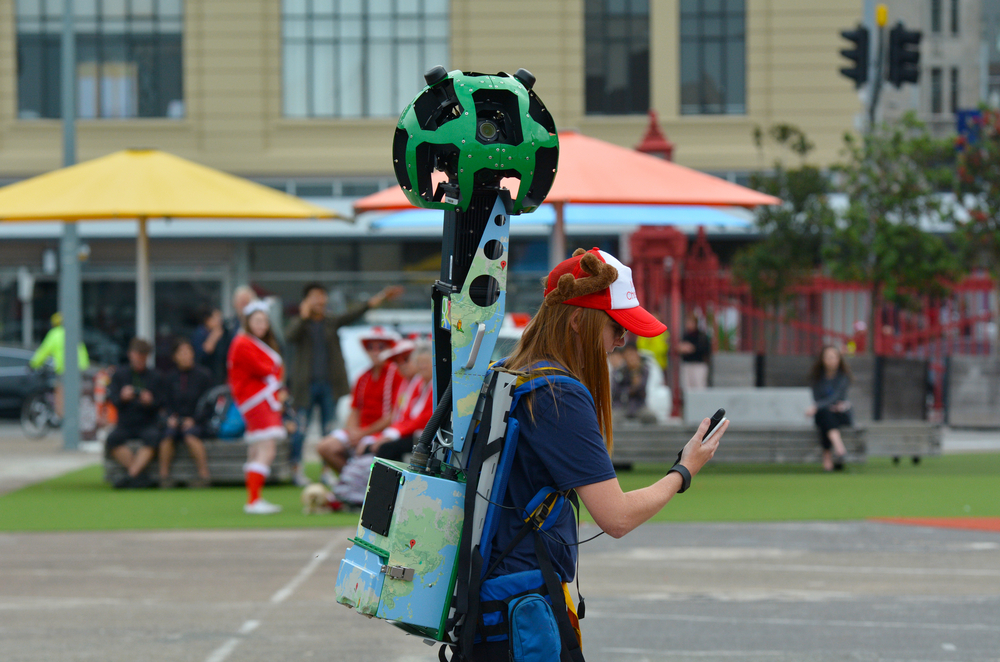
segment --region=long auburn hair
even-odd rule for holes
[[[837,373],[846,375],[849,381],[852,381],[852,373],[845,360],[843,354],[840,349],[832,345],[826,345],[821,350],[810,372],[810,378],[813,383],[819,382],[825,376],[825,366],[823,362],[823,356],[829,348],[837,351],[839,359],[839,364],[837,369]]]
[[[264,336],[258,338],[274,350],[280,353],[280,347],[273,329],[270,318],[265,311],[258,310],[243,319],[241,326],[246,334],[256,337],[249,328],[249,318],[254,314],[259,312],[265,315],[268,320],[268,329]]]
[[[540,361],[550,361],[560,364],[589,390],[595,402],[598,425],[602,432],[609,455],[613,448],[611,390],[607,361],[602,342],[603,330],[610,318],[604,311],[563,304],[547,305],[543,303],[539,311],[527,326],[513,353],[504,365],[511,370],[523,370]],[[571,316],[577,314],[578,332],[571,326]],[[527,405],[531,413],[531,402],[528,398]]]

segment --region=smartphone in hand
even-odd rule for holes
[[[724,422],[728,420],[725,416],[725,408],[720,408],[715,413],[710,420],[710,425],[702,440],[703,444],[711,440],[722,424]]]

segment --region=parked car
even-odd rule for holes
[[[31,369],[29,363],[34,352],[18,347],[4,346],[0,345],[0,416],[9,417],[19,417],[23,403],[27,396],[45,387],[45,378]]]

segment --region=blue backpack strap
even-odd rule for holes
[[[533,518],[542,523],[537,528],[543,531],[549,530],[557,519],[565,501],[564,494],[551,487],[544,487],[539,491],[522,512],[522,520],[526,522]],[[553,494],[557,495],[555,499],[550,502],[549,497]]]
[[[463,561],[464,554],[460,552],[459,584],[466,584],[462,576],[469,576],[468,586],[457,586],[456,615],[449,621],[448,630],[464,616],[464,624],[458,633],[458,642],[455,659],[468,660],[475,640],[477,626],[481,623],[479,586],[493,568],[486,568],[492,555],[492,542],[498,526],[500,505],[506,495],[507,483],[516,449],[520,424],[513,414],[521,398],[537,388],[558,383],[583,385],[556,363],[541,362],[530,367],[530,372],[517,380],[509,412],[507,429],[494,480],[493,499],[487,509],[482,535],[478,546],[470,551],[468,562]],[[495,451],[484,443],[476,443],[473,447],[467,469],[473,488],[478,482],[478,473],[483,465],[483,461]],[[494,562],[494,566],[503,558],[535,527],[536,517],[531,517],[508,548]],[[477,489],[466,489],[466,526],[471,525]],[[565,496],[552,491],[542,496],[542,500],[553,494],[557,494],[545,511],[546,516],[557,501],[562,505]],[[544,526],[548,517],[543,517],[537,524]],[[469,533],[463,527],[463,538]]]
[[[540,362],[532,367],[525,376],[518,378],[512,401],[504,446],[495,476],[492,493],[494,502],[489,505],[485,518],[483,531],[479,546],[484,560],[488,562],[492,553],[492,543],[499,524],[500,508],[497,504],[501,503],[506,493],[508,480],[517,446],[520,423],[513,414],[522,397],[541,387],[556,384],[572,384],[580,386],[592,399],[589,390],[584,387],[580,381],[572,377],[560,365],[550,362]],[[486,579],[486,564],[484,562],[482,578]],[[550,522],[546,528],[552,527]]]

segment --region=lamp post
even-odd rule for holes
[[[65,334],[63,389],[64,415],[62,426],[64,450],[77,450],[80,441],[79,418],[81,385],[78,349],[81,339],[81,295],[78,230],[75,222],[64,222],[60,245],[61,268],[59,279],[59,307],[62,315]],[[76,114],[75,91],[76,75],[73,0],[64,0],[61,42],[61,105],[63,124],[63,167],[76,164],[76,146],[75,123]]]

